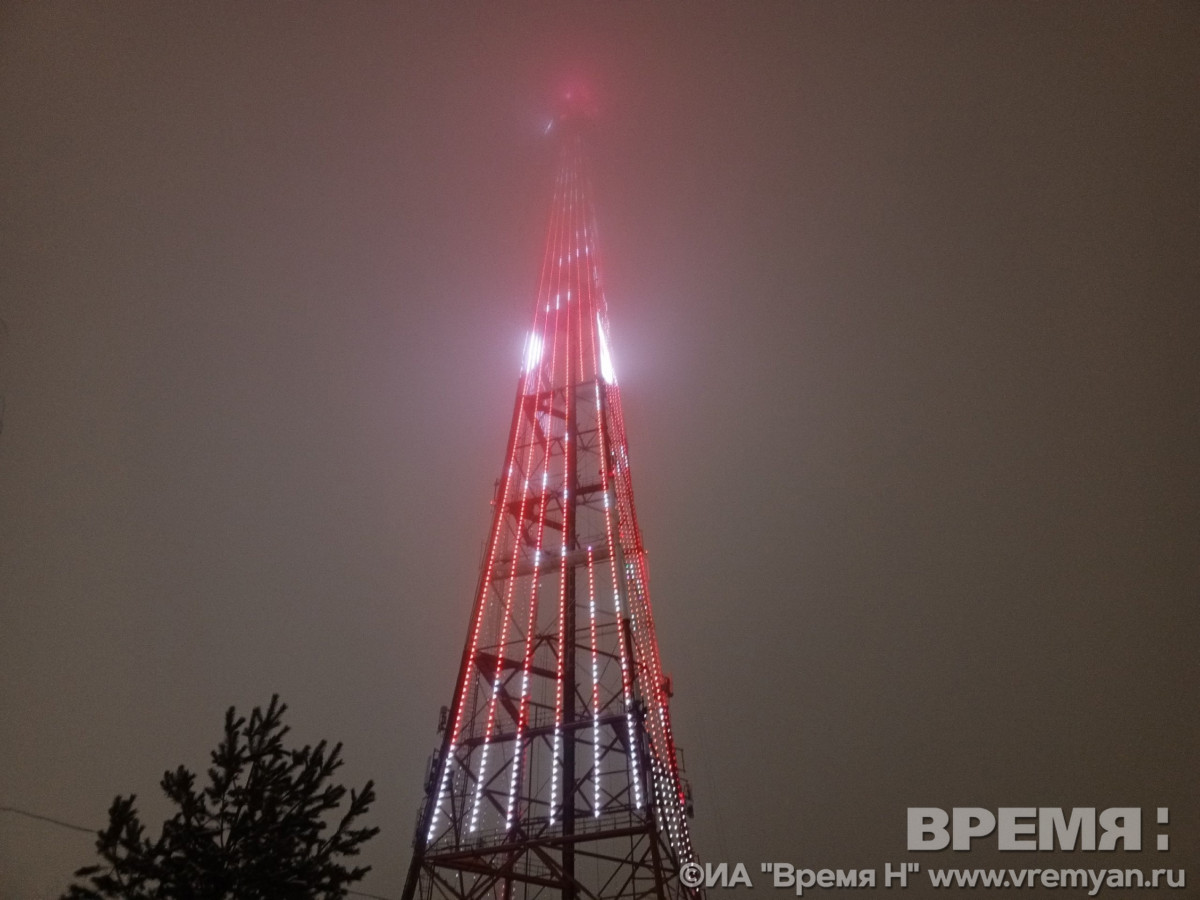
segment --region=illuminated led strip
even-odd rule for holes
[[[555,720],[550,791],[549,824],[554,826],[557,795],[559,762],[562,746],[562,729],[565,646],[565,619],[567,568],[567,559],[566,528],[564,534],[561,556],[558,621],[558,644],[556,681]],[[568,488],[564,465],[564,499]]]
[[[672,843],[684,858],[691,858],[693,854],[684,815],[686,800],[675,759],[674,742],[670,727],[658,649],[653,638],[653,620],[646,586],[648,581],[633,502],[632,480],[624,434],[624,423],[618,395],[617,402],[612,404],[619,452],[617,487],[620,518],[628,527],[630,538],[637,547],[632,565],[627,559],[627,581],[632,589],[631,606],[637,607],[632,613],[631,623],[640,655],[647,663],[653,684],[654,708],[648,722],[653,751],[652,760],[658,805],[668,826]]]
[[[581,267],[586,271],[587,262],[580,262],[578,241],[583,240],[586,254],[587,250],[586,242],[587,224],[591,210],[585,205],[586,193],[580,192],[580,215],[576,221],[574,234],[576,242],[575,259],[575,278],[580,298],[575,310],[579,337],[577,342],[578,360],[578,370],[580,382],[588,380],[590,376],[584,366],[584,315],[590,317],[594,305],[594,298],[589,280],[585,277],[581,277],[579,271]],[[582,170],[582,154],[577,147],[576,172]]]
[[[565,372],[563,377],[565,410],[565,423],[563,433],[562,532],[560,551],[559,591],[556,621],[558,625],[555,682],[555,704],[554,737],[552,745],[548,818],[550,826],[555,824],[560,776],[560,759],[563,747],[563,728],[566,640],[566,590],[569,569],[567,516],[569,505],[573,502],[570,493],[570,473],[567,463],[568,446],[575,437],[569,431],[573,398],[570,374],[570,356],[571,312],[568,307],[564,320],[567,333],[566,349],[563,355]],[[562,204],[566,213],[562,228],[569,245],[574,193],[573,168],[564,148],[563,163],[563,193]],[[561,263],[557,272],[560,293],[562,273]]]
[[[497,663],[488,705],[487,721],[473,801],[469,830],[473,832],[477,829],[483,786],[485,782],[489,752],[494,728],[509,626],[511,619],[511,607],[519,560],[520,532],[529,498],[529,477],[536,443],[531,434],[525,465],[522,470],[525,476],[512,554],[512,562],[506,584],[504,608],[499,639],[497,643]],[[546,289],[545,296],[549,296],[549,282],[553,275],[553,266],[548,263],[553,257],[551,244],[555,230],[553,226],[547,236],[547,249],[546,264],[543,269],[543,285]],[[542,292],[539,290],[539,299],[535,306],[534,321],[534,334],[537,330],[538,319],[542,318],[544,334],[549,322],[548,314],[542,312]],[[534,395],[541,390],[546,366],[540,365],[537,369]],[[529,394],[528,387],[530,371],[526,371],[523,391],[517,402],[522,403],[523,397]],[[553,218],[560,219],[561,208],[557,202]],[[536,420],[536,402],[531,411],[531,420]],[[562,191],[565,198],[565,184]]]
[[[661,676],[654,664],[655,652],[653,646],[648,648],[644,630],[641,626],[643,605],[640,587],[632,576],[634,564],[630,559],[639,556],[639,550],[630,539],[630,546],[623,549],[624,571],[620,574],[627,586],[630,629],[635,659],[645,672],[640,687],[649,707],[643,720],[651,743],[651,775],[654,787],[655,804],[675,841],[674,817],[670,808],[664,808],[662,798],[671,795],[664,780],[663,763],[663,744],[654,716],[662,709],[665,702],[661,686]],[[614,447],[614,492],[616,496],[618,525],[619,532],[635,530],[636,526],[631,524],[627,514],[621,460],[624,447],[618,443]],[[614,439],[620,441],[619,429]]]
[[[469,830],[473,833],[477,828],[483,786],[485,782],[489,752],[496,719],[496,709],[500,692],[504,660],[506,656],[505,647],[507,640],[519,557],[515,545],[508,579],[506,583],[504,608],[500,624],[500,632],[496,647],[496,665],[492,683],[492,691],[488,703],[487,718],[475,791]],[[529,477],[525,476],[523,482],[521,502],[517,522],[523,523],[529,496]],[[524,471],[528,471],[531,462],[533,442],[531,440],[526,465]]]
[[[536,539],[522,675],[522,684],[506,813],[506,828],[511,831],[521,773],[521,763],[525,729],[527,724],[528,694],[536,634],[537,612],[540,583],[540,569],[547,507],[552,414],[543,429],[542,452],[542,474]],[[549,371],[546,387],[550,397],[551,414],[553,410],[553,395],[558,356],[558,339],[560,318],[567,323],[566,343],[569,351],[570,340],[569,313],[564,317],[556,302]],[[567,353],[567,378],[564,383],[569,384],[569,353]],[[545,327],[549,328],[548,316]],[[561,285],[556,295],[561,294]],[[570,390],[563,392],[569,396]]]
[[[672,800],[668,809],[663,809],[675,845],[684,844],[690,857],[690,844],[680,815],[684,805],[684,797],[674,758],[674,746],[666,714],[666,699],[663,694],[661,668],[651,622],[644,621],[650,614],[645,588],[644,556],[634,508],[622,409],[610,358],[604,360],[604,351],[607,347],[607,330],[604,325],[606,306],[599,284],[599,255],[597,251],[592,270],[599,296],[597,322],[600,343],[599,375],[608,383],[613,402],[609,404],[614,430],[613,440],[619,540],[631,548],[639,575],[632,587],[630,622],[639,657],[647,659],[652,683],[650,688],[653,710],[648,721],[652,750],[652,764],[657,797]],[[645,627],[639,628],[639,619]],[[665,757],[667,770],[663,771]]]
[[[616,380],[606,331],[601,318],[601,314],[597,312],[596,316],[599,347],[599,367],[601,376],[607,384],[615,384]]]
[[[647,698],[653,706],[647,722],[653,755],[651,760],[657,797],[670,801],[664,810],[661,802],[657,803],[671,833],[672,844],[682,850],[681,858],[687,860],[693,857],[685,823],[681,816],[685,800],[677,770],[659,660],[646,588],[645,559],[632,498],[632,490],[622,412],[605,321],[606,306],[600,282],[599,256],[588,239],[585,244],[591,279],[587,286],[597,294],[593,354],[595,375],[609,384],[610,401],[608,405],[615,433],[610,436],[614,461],[613,496],[617,503],[618,541],[630,551],[626,556],[626,572],[622,573],[631,589],[630,627],[639,657],[646,657],[650,685]],[[616,579],[617,557],[613,555],[613,572]]]
[[[443,760],[438,792],[426,837],[427,842],[433,840],[447,791],[452,767],[461,734],[467,697],[476,682],[470,672],[474,667],[483,620],[492,586],[492,576],[495,569],[496,556],[500,543],[514,471],[514,458],[521,431],[519,408],[525,393],[530,372],[527,368],[521,375],[518,390],[518,410],[515,414],[506,459],[504,485],[489,543],[488,556],[475,607],[468,650],[463,663],[462,682],[456,700],[456,709],[451,734]],[[535,325],[537,316],[535,309]]]
[[[636,808],[640,810],[643,805],[636,726],[633,715],[632,670],[622,630],[622,608],[617,567],[619,556],[616,550],[617,538],[613,529],[613,516],[618,513],[614,507],[615,493],[609,477],[607,430],[602,402],[599,377],[600,359],[598,327],[601,320],[598,315],[588,314],[592,366],[588,372],[592,377],[594,389],[596,424],[599,448],[601,482],[604,499],[604,517],[613,593],[613,605],[616,622],[616,637],[621,667],[622,696],[628,737],[630,778],[633,786]],[[589,261],[593,253],[590,240],[587,245]],[[595,308],[595,298],[589,295],[593,308]],[[602,293],[598,300],[603,304]]]
[[[559,762],[563,749],[563,695],[568,676],[573,680],[575,673],[565,673],[566,641],[575,641],[575,634],[566,634],[566,587],[568,575],[567,555],[568,551],[566,528],[564,521],[563,562],[560,574],[560,588],[558,657],[556,688],[555,730],[553,744],[549,820],[551,825],[555,825],[558,802]],[[580,336],[574,342],[578,350],[578,374],[581,381],[584,374],[581,318],[588,307],[588,298],[579,289],[578,270],[579,249],[577,245],[572,252],[569,248],[564,258],[569,282],[575,288],[567,288],[567,296],[575,301],[568,310],[567,327],[570,335],[573,320],[578,326],[576,333]],[[580,162],[576,145],[576,153],[568,162],[573,176],[569,204],[572,216],[586,209],[577,182]],[[571,376],[570,342],[568,342],[564,382],[566,386],[567,420],[571,420],[575,381]],[[570,479],[572,474],[564,464],[564,515],[567,515],[567,506],[575,502],[570,496]],[[578,227],[573,219],[567,233],[578,239]],[[564,803],[567,798],[568,787],[563,785]],[[577,435],[568,435],[567,441],[574,441]]]
[[[616,622],[616,636],[621,668],[622,696],[628,737],[630,778],[634,789],[635,807],[640,810],[643,804],[636,727],[633,714],[632,671],[623,633],[618,567],[619,555],[616,548],[618,538],[614,535],[612,518],[618,512],[614,508],[615,492],[609,478],[607,430],[601,396],[597,326],[600,320],[596,317],[589,317],[591,337],[592,365],[597,434],[599,446],[601,483],[604,499],[604,515],[613,593],[613,605]]]
[[[548,479],[548,470],[543,467],[538,531],[534,556],[532,584],[530,592],[529,613],[519,706],[514,752],[506,811],[506,828],[511,829],[521,771],[521,762],[525,728],[527,723],[528,695],[531,665],[535,640],[539,586],[538,571],[541,561]],[[544,445],[548,453],[549,430]]]
[[[597,614],[595,594],[595,570],[593,548],[588,546],[589,623],[592,657],[593,763],[594,790],[593,815],[597,818],[601,813],[603,804],[602,795],[600,742],[600,724],[599,645],[597,627]],[[594,364],[592,372],[587,372],[584,363],[583,325],[585,315],[590,326],[595,306],[594,286],[587,275],[591,267],[591,250],[588,238],[588,228],[591,210],[584,207],[581,201],[581,221],[577,224],[575,235],[577,242],[582,242],[582,260],[579,246],[576,247],[575,255],[577,272],[576,277],[581,299],[578,309],[580,336],[578,343],[580,380],[594,376]],[[621,642],[618,616],[618,628],[617,639]],[[594,335],[590,343],[594,352]]]
[[[559,598],[557,615],[558,633],[555,692],[555,716],[551,766],[550,793],[548,816],[549,824],[554,826],[556,819],[555,814],[558,802],[559,760],[562,750],[562,735],[565,670],[565,659],[566,587],[568,579],[568,550],[566,521],[568,504],[572,501],[569,495],[569,482],[570,474],[564,457],[562,491],[563,499],[562,506],[564,519],[560,555]],[[566,400],[566,422],[570,421],[571,392],[568,378],[564,379]],[[566,445],[573,437],[565,426],[564,431],[564,454]],[[569,341],[566,356],[569,377]],[[568,165],[564,157],[564,169]]]
[[[623,698],[629,742],[629,765],[635,796],[635,807],[640,810],[643,804],[639,770],[637,758],[638,748],[633,712],[630,663],[621,631],[621,607],[617,567],[618,558],[612,526],[612,514],[606,450],[604,437],[603,414],[601,403],[599,381],[595,385],[595,399],[601,461],[602,487],[604,498],[606,533],[612,577],[613,601],[617,624],[617,637],[621,666]]]
[[[652,631],[644,627],[636,635],[644,657],[648,658],[652,678],[656,686],[654,708],[651,712],[650,731],[654,747],[653,764],[655,775],[657,804],[667,824],[672,842],[675,846],[681,846],[682,795],[675,763],[673,742],[670,738],[666,709],[667,699],[662,685],[663,681],[656,647],[653,642]],[[632,588],[644,620],[648,608],[644,575],[644,555],[638,554],[635,561],[627,564],[627,574],[633,583]]]
[[[640,567],[644,562],[631,502],[628,459],[618,410],[614,412],[615,449],[616,485],[619,523],[624,526],[631,546],[625,558],[625,581],[629,588],[631,628],[638,657],[648,671],[650,709],[647,722],[652,751],[651,764],[657,806],[667,825],[672,843],[677,846],[681,843],[679,834],[678,783],[671,746],[664,734],[666,700],[662,684],[662,676],[652,630],[646,626],[646,598],[643,578],[639,577]],[[648,692],[644,679],[643,692]]]
[[[544,693],[531,698],[539,600],[539,569],[544,558],[549,498],[550,448],[556,410],[540,411],[536,402],[525,417],[520,404],[548,380],[551,397],[559,374],[557,359],[565,359],[563,381],[568,423],[563,429],[563,450],[579,437],[568,432],[575,387],[595,378],[596,411],[604,512],[626,722],[629,729],[630,768],[638,810],[645,803],[639,769],[646,761],[660,817],[683,861],[693,858],[683,813],[686,802],[678,769],[649,602],[646,564],[636,520],[620,399],[613,371],[599,261],[578,141],[565,145],[532,329],[522,352],[523,369],[501,494],[478,598],[429,833],[432,841],[440,813],[459,807],[454,799],[446,807],[446,793],[455,764],[473,778],[470,750],[461,761],[456,758],[464,728],[477,735],[485,690],[492,688],[469,830],[476,831],[490,748],[498,724],[498,697],[508,656],[504,651],[521,615],[514,585],[518,556],[530,548],[523,536],[533,502],[539,502],[530,605],[506,821],[523,814],[519,797],[522,763],[533,765],[533,746],[524,747],[524,736],[538,703],[550,698]],[[566,642],[583,636],[565,634],[569,552],[566,523],[572,474],[563,460],[563,537],[560,554],[557,669],[554,686],[555,720],[549,814],[552,825],[557,814],[566,683],[576,690],[577,673],[565,673]],[[594,815],[601,811],[599,715],[601,701],[599,619],[595,595],[595,550],[587,547],[592,678]],[[492,643],[503,598],[496,672],[490,684],[476,658],[480,647]],[[639,695],[649,702],[645,724],[652,756],[643,759],[633,713],[635,680]],[[507,579],[496,577],[497,562],[511,545],[514,562]],[[525,434],[529,445],[524,470],[515,464]],[[515,524],[510,509],[523,478],[524,487]],[[590,372],[585,363],[587,331],[592,335]],[[529,492],[541,477],[541,501]],[[566,331],[565,352],[557,350],[561,330]],[[540,467],[533,456],[539,446],[543,451]],[[617,698],[606,692],[605,708]],[[556,309],[552,332],[549,312]],[[578,379],[570,377],[577,361]]]
[[[599,672],[594,567],[593,548],[588,546],[587,553],[592,676],[593,761],[594,789],[593,815],[599,817],[602,805],[601,781],[599,705]]]

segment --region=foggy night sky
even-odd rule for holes
[[[298,742],[344,741],[346,783],[378,783],[364,891],[399,898],[439,706],[449,703],[503,451],[549,206],[555,156],[542,131],[562,79],[588,79],[604,105],[592,155],[608,298],[661,653],[675,684],[674,723],[696,797],[695,840],[704,859],[870,868],[907,859],[938,865],[1186,867],[1200,880],[1198,375],[1200,207],[1200,6],[1183,3],[825,3],[723,5],[5,4],[0,11],[0,456],[0,802],[98,829],[114,794],[135,792],[153,833],[168,810],[156,784],[167,767],[205,768],[229,704],[245,711],[281,693]],[[1143,806],[1151,848],[1154,806],[1171,807],[1170,854],[905,854],[906,806]],[[90,836],[0,812],[0,898],[56,897],[94,853]]]

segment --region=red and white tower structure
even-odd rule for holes
[[[442,712],[442,744],[430,767],[403,900],[442,898],[529,900],[536,898],[697,898],[678,878],[682,866],[695,860],[689,834],[690,790],[681,776],[669,713],[670,683],[662,671],[650,601],[646,557],[638,524],[620,394],[609,346],[609,324],[585,152],[585,116],[575,109],[559,116],[551,128],[558,142],[559,164],[532,322],[524,347],[509,438],[452,704]]]

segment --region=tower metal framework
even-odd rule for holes
[[[442,712],[442,744],[430,767],[403,899],[509,900],[643,898],[697,899],[701,893],[680,883],[680,867],[695,860],[689,833],[690,789],[681,775],[668,709],[671,686],[660,663],[648,590],[647,561],[637,520],[620,394],[613,366],[581,116],[563,115],[554,122],[560,157],[531,330],[526,340],[506,454],[452,704]]]

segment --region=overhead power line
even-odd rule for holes
[[[8,812],[34,819],[47,822],[61,827],[90,834],[97,834],[99,830],[78,825],[47,816],[10,806],[0,806],[0,812]]]

